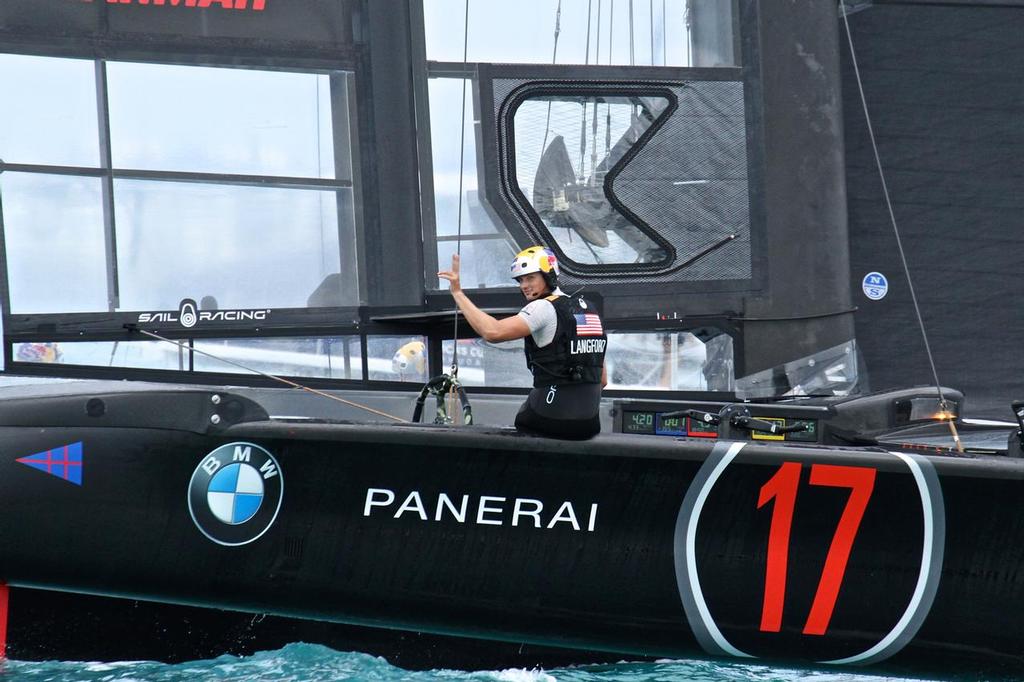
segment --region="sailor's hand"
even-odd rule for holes
[[[453,253],[451,266],[450,270],[443,270],[438,272],[439,277],[446,280],[450,283],[449,289],[453,294],[461,290],[460,273],[460,256]]]

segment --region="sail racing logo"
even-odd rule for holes
[[[283,477],[280,466],[271,453],[256,444],[244,442],[233,442],[218,447],[203,458],[193,472],[188,489],[188,505],[191,516],[198,529],[210,540],[225,546],[237,546],[250,543],[262,536],[275,521],[283,498]]]
[[[177,312],[148,312],[140,313],[137,320],[139,324],[165,323],[177,323],[186,328],[190,329],[200,323],[227,322],[259,322],[266,321],[271,313],[271,309],[199,310],[196,302],[192,299],[187,298],[180,301]]]

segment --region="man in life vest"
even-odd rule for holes
[[[517,253],[511,267],[511,275],[518,283],[527,303],[517,315],[500,320],[479,309],[460,288],[459,255],[453,255],[451,270],[438,272],[438,276],[450,282],[450,291],[458,307],[473,329],[489,343],[524,338],[527,364],[533,375],[533,388],[516,417],[515,426],[522,430],[560,437],[582,439],[591,437],[600,431],[599,407],[601,390],[608,382],[603,362],[607,341],[599,315],[592,304],[579,297],[568,297],[558,288],[557,279],[559,271],[556,255],[543,246],[534,246]]]

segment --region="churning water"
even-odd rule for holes
[[[322,646],[298,643],[246,657],[224,656],[216,659],[169,664],[144,661],[101,663],[60,661],[38,662],[7,661],[0,664],[0,681],[125,682],[137,681],[170,682],[218,681],[297,682],[359,681],[376,682],[425,682],[435,680],[455,682],[740,682],[897,682],[943,680],[962,682],[970,680],[1009,680],[1022,678],[963,673],[950,677],[908,677],[881,672],[787,668],[736,662],[704,660],[672,660],[638,663],[625,662],[609,665],[594,665],[544,670],[525,670],[517,669],[469,672],[450,670],[410,671],[395,667],[382,658],[360,653],[338,652]]]

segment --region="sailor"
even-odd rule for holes
[[[565,438],[586,439],[600,432],[599,406],[601,390],[607,383],[604,361],[607,339],[598,313],[593,304],[580,297],[568,297],[557,285],[559,270],[556,255],[544,246],[533,246],[518,253],[511,266],[511,275],[518,283],[527,303],[517,315],[499,320],[478,308],[460,288],[459,255],[453,255],[451,270],[438,272],[438,276],[450,282],[450,291],[458,307],[474,330],[486,341],[494,342],[524,339],[527,364],[533,375],[533,388],[516,417],[514,425],[521,430]]]

